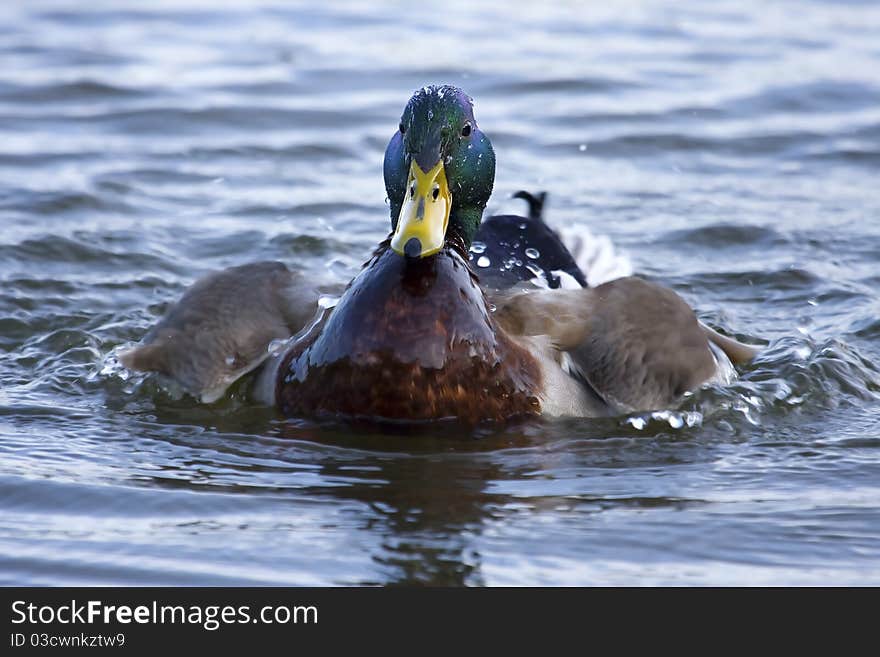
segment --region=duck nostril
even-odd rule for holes
[[[439,184],[435,183],[433,187],[432,196],[433,200],[435,201],[438,199],[440,190]]]
[[[410,187],[409,193],[411,198],[414,198],[416,190],[416,182],[412,180]]]

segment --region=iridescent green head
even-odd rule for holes
[[[387,193],[390,200],[393,232],[391,246],[394,251],[409,258],[427,257],[440,251],[448,239],[457,236],[468,247],[474,238],[494,184],[495,158],[491,143],[478,127],[473,115],[472,101],[463,91],[453,86],[426,86],[415,92],[404,110],[398,129],[385,151],[384,174]]]

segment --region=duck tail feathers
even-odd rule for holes
[[[122,365],[131,370],[164,372],[166,368],[165,363],[163,344],[144,344],[123,350],[118,353],[118,358]]]
[[[547,195],[545,191],[539,192],[536,196],[524,190],[520,190],[513,194],[513,198],[525,200],[529,207],[528,214],[528,218],[533,221],[544,222],[543,211]]]
[[[700,325],[708,339],[715,345],[720,348],[735,365],[742,365],[751,362],[759,353],[760,349],[754,346],[745,344],[727,336],[722,335],[701,322]]]

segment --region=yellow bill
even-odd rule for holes
[[[395,232],[391,241],[391,247],[396,253],[412,258],[427,257],[440,251],[444,244],[451,206],[451,197],[442,160],[438,161],[430,171],[424,173],[413,158],[410,169],[404,202],[401,208]]]

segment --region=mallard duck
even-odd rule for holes
[[[495,156],[491,143],[476,122],[470,97],[453,86],[428,86],[414,92],[384,155],[384,180],[391,208],[391,231],[331,309],[319,303],[320,287],[278,262],[248,264],[208,276],[192,286],[138,346],[120,355],[128,368],[161,372],[207,403],[218,398],[232,381],[262,365],[254,395],[289,416],[334,416],[413,420],[456,418],[470,422],[534,415],[596,416],[668,407],[685,393],[722,376],[729,364],[747,362],[757,350],[722,336],[700,323],[689,306],[673,291],[640,278],[626,277],[591,288],[566,248],[540,218],[541,198],[524,195],[531,205],[530,217],[494,217],[480,224],[494,184]],[[501,236],[520,231],[522,250],[541,243],[540,255],[531,259],[539,270],[566,272],[578,289],[537,288],[524,282],[535,268],[474,268],[469,250],[478,236],[485,251],[503,253]],[[285,350],[272,349],[285,339]]]

